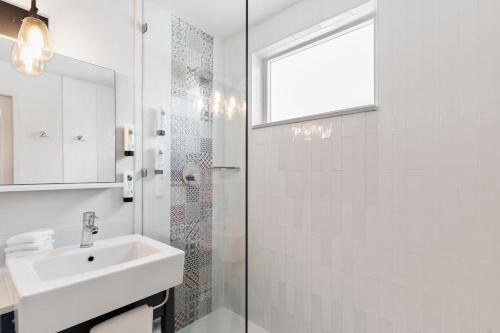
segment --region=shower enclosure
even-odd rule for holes
[[[186,253],[183,284],[175,288],[175,327],[178,332],[190,333],[201,332],[226,333],[245,332],[245,229],[246,100],[246,0],[185,0],[179,1],[143,0],[143,85],[142,144],[143,148],[142,217],[142,228],[145,235],[177,247]]]

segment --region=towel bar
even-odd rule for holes
[[[164,301],[162,303],[154,307],[153,306],[153,310],[155,310],[159,308],[160,308],[165,305],[168,300],[169,296],[168,298],[168,293],[167,291]]]

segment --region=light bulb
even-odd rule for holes
[[[12,53],[12,60],[17,70],[25,74],[30,75],[38,75],[42,73],[44,68],[44,62],[41,60],[35,57],[32,50],[28,48],[22,48],[16,43],[14,46]]]
[[[28,49],[31,55],[39,60],[46,61],[52,58],[53,56],[50,34],[48,29],[44,22],[35,17],[27,17],[23,19],[18,36],[18,43],[21,48]]]

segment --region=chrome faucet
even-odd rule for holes
[[[97,217],[94,212],[84,212],[83,215],[83,220],[82,235],[80,247],[83,248],[89,248],[93,246],[93,235],[97,234],[99,230],[97,226],[95,226],[95,220]]]

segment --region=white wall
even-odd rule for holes
[[[250,319],[272,332],[323,332],[488,333],[500,331],[500,213],[498,202],[500,195],[500,156],[498,146],[500,135],[500,42],[500,2],[493,0],[378,0],[377,39],[378,111],[305,123],[251,131],[250,186],[250,310]],[[310,0],[301,2],[252,30],[250,36],[251,51],[255,51],[280,39],[356,5],[363,1]],[[332,136],[322,139],[318,134],[308,138],[293,134],[293,127],[332,128]]]
[[[134,0],[83,1],[73,0],[69,1],[45,0],[38,3],[40,13],[49,16],[55,51],[64,55],[113,69],[117,74],[117,127],[127,123],[134,123]],[[0,194],[0,248],[9,236],[35,228],[44,227],[54,227],[56,231],[56,246],[78,243],[80,239],[82,211],[93,210],[102,218],[97,223],[101,229],[98,238],[107,238],[112,236],[133,233],[134,229],[134,204],[122,204],[122,196],[120,189],[90,190],[53,192],[7,193]],[[117,174],[121,174],[123,170],[134,168],[133,158],[123,158],[121,153],[117,153]],[[11,2],[28,7],[30,1],[15,0]],[[0,265],[4,256],[0,256]]]

